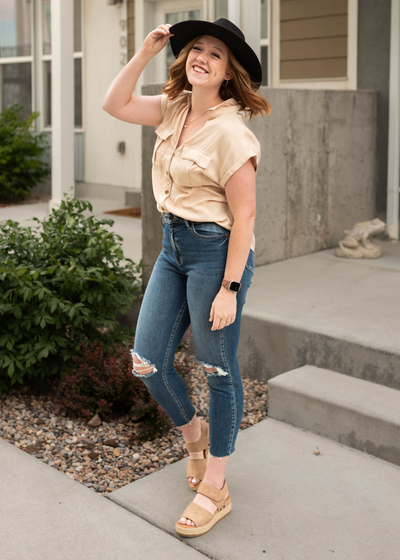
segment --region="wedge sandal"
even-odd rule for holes
[[[229,514],[232,508],[230,496],[229,493],[226,499],[224,497],[228,489],[227,483],[225,479],[223,488],[220,490],[203,482],[200,482],[197,492],[209,498],[215,504],[217,508],[213,515],[206,509],[194,502],[191,502],[184,511],[181,517],[189,519],[195,523],[195,527],[186,524],[182,524],[178,521],[175,526],[178,534],[185,537],[195,537],[203,535],[207,532],[219,521]]]
[[[201,452],[202,450],[204,457],[201,459],[193,459],[189,458],[187,466],[187,471],[186,475],[188,482],[190,488],[195,491],[199,488],[200,483],[205,476],[210,455],[209,449],[210,445],[210,441],[209,434],[207,434],[207,423],[200,419],[201,427],[201,436],[199,440],[189,443],[185,443],[186,448],[189,453]],[[199,481],[195,486],[187,477],[193,477],[199,480]]]

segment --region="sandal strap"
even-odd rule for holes
[[[206,471],[207,465],[207,459],[189,459],[187,466],[187,477],[194,477],[199,480],[203,478]]]
[[[222,489],[218,489],[202,481],[200,483],[198,487],[197,492],[207,497],[216,505],[219,510],[225,502],[225,496],[228,490],[226,478]]]
[[[201,424],[201,435],[200,439],[194,442],[186,443],[185,441],[185,447],[189,453],[193,453],[202,451],[210,446],[209,436],[207,433],[207,425],[204,421],[200,420]]]
[[[213,514],[212,514],[207,510],[201,506],[196,503],[192,501],[186,508],[183,513],[181,517],[184,517],[191,520],[195,523],[196,527],[200,527],[206,524],[213,518]]]

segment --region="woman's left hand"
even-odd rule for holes
[[[212,303],[209,321],[214,321],[211,330],[216,330],[221,329],[231,324],[235,321],[237,308],[237,303],[236,292],[232,292],[221,286],[220,290]]]

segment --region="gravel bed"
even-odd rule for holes
[[[180,428],[173,427],[156,440],[140,443],[137,438],[139,424],[132,415],[128,414],[112,422],[103,422],[97,427],[88,426],[87,420],[73,419],[60,412],[50,396],[34,396],[24,387],[14,389],[6,395],[0,395],[0,437],[98,493],[106,495],[111,492],[188,456]],[[267,384],[254,380],[243,378],[244,400],[244,410],[240,431],[264,419],[267,415]],[[185,380],[191,391],[191,398],[198,414],[208,422],[209,392],[205,375],[202,373],[200,364],[191,356],[187,356],[193,365]],[[185,358],[183,351],[180,358]]]

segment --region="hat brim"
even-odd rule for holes
[[[228,46],[237,60],[249,74],[252,81],[257,84],[261,84],[262,78],[262,70],[260,62],[257,55],[249,45],[234,32],[221,26],[208,21],[196,20],[187,20],[172,25],[169,29],[170,33],[175,34],[169,39],[174,56],[177,57],[182,49],[192,40],[200,35],[210,35],[219,39]]]

